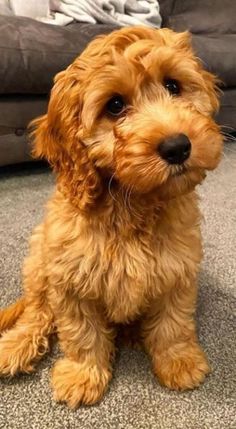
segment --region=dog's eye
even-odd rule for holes
[[[123,96],[117,95],[115,96],[113,96],[107,103],[106,108],[106,112],[112,116],[116,117],[120,115],[124,110],[126,106],[125,107],[125,103],[122,97]]]
[[[168,90],[170,94],[175,95],[179,95],[181,90],[180,85],[178,81],[174,79],[165,79],[164,83],[164,87]]]

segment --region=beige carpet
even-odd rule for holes
[[[105,397],[101,403],[92,407],[83,407],[74,412],[68,410],[65,406],[56,404],[52,400],[49,385],[49,369],[55,360],[57,351],[55,346],[52,353],[39,364],[37,373],[29,376],[22,376],[0,382],[0,429],[72,429],[76,428],[89,429],[150,429],[236,429],[236,341],[235,337],[236,255],[236,145],[227,145],[224,159],[220,168],[216,173],[212,173],[200,190],[205,218],[203,233],[205,244],[205,255],[200,277],[200,288],[198,308],[198,323],[200,340],[208,355],[213,371],[203,386],[194,391],[183,393],[176,393],[159,386],[151,372],[148,358],[141,352],[123,348],[117,356],[113,380]],[[35,165],[0,171],[0,306],[10,303],[20,294],[21,263],[27,251],[27,241],[33,226],[39,222],[43,213],[43,206],[52,190],[53,179],[47,168]]]

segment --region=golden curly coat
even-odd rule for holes
[[[205,178],[205,171],[215,169],[220,159],[222,148],[222,138],[218,127],[211,116],[218,106],[215,77],[204,70],[192,51],[188,33],[175,33],[168,29],[156,30],[140,27],[134,27],[120,30],[94,40],[74,63],[56,76],[48,108],[48,113],[34,122],[35,132],[34,155],[48,159],[57,175],[57,188],[48,206],[43,223],[35,229],[30,242],[30,252],[24,264],[23,279],[24,297],[14,305],[0,312],[0,374],[7,375],[34,370],[34,364],[48,349],[50,334],[56,331],[64,357],[57,361],[52,372],[52,383],[55,399],[74,407],[81,403],[92,404],[102,397],[111,378],[114,344],[117,328],[122,323],[126,332],[136,320],[135,330],[152,360],[154,371],[161,383],[173,389],[188,389],[199,385],[209,370],[207,360],[197,340],[194,318],[197,291],[196,279],[202,254],[199,211],[194,187]],[[179,134],[186,135],[191,143],[191,154],[182,166],[169,163],[159,155],[158,148],[163,140]],[[115,109],[123,101],[124,107],[119,114],[108,111],[109,102],[116,96]],[[167,80],[178,87],[176,95],[168,92]]]

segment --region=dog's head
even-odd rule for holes
[[[204,69],[191,50],[190,37],[188,33],[175,33],[169,29],[155,30],[147,28],[134,27],[120,30],[94,40],[74,63],[56,76],[54,87],[52,91],[47,114],[35,121],[35,156],[46,158],[58,173],[58,182],[63,192],[78,206],[84,209],[92,205],[104,189],[104,184],[111,176],[122,185],[137,193],[157,192],[163,200],[190,191],[204,178],[205,171],[215,169],[220,159],[222,148],[222,139],[219,128],[211,117],[218,107],[215,77]]]

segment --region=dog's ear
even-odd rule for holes
[[[176,48],[183,49],[191,50],[192,48],[192,38],[190,32],[186,31],[178,33],[175,33],[174,44]]]
[[[201,84],[202,88],[206,94],[207,98],[204,104],[205,109],[205,113],[211,115],[217,111],[219,107],[219,95],[220,91],[218,86],[220,82],[218,78],[211,73],[203,69],[202,63],[196,56],[193,49],[192,44],[192,38],[190,32],[186,31],[182,32],[175,32],[167,28],[161,29],[161,34],[167,44],[170,46],[172,45],[174,48],[183,50],[186,53],[194,58],[197,65],[198,71],[201,76]]]
[[[85,210],[92,206],[101,192],[101,180],[99,175],[90,159],[86,148],[83,144],[79,137],[79,132],[82,127],[80,120],[80,95],[79,82],[75,73],[71,73],[70,68],[65,71],[58,74],[55,79],[55,84],[52,90],[47,114],[35,120],[31,124],[33,143],[33,156],[39,158],[44,158],[50,163],[57,175],[58,187],[63,194],[71,201],[73,205],[83,210]]]
[[[204,89],[208,96],[209,102],[210,103],[206,103],[207,113],[212,114],[216,112],[219,108],[219,88],[218,86],[220,82],[218,78],[211,73],[203,69],[201,61],[196,57],[192,45],[192,39],[191,34],[187,31],[179,33],[176,33],[175,44],[176,47],[189,51],[193,55],[195,56],[196,60],[200,66],[200,70],[204,83]],[[209,108],[207,108],[207,104],[209,104]]]
[[[219,100],[220,96],[220,92],[219,85],[221,82],[215,75],[203,69],[202,68],[201,72],[204,82],[204,88],[208,96],[209,102],[209,109],[208,113],[211,115],[217,112],[219,108],[220,103]]]
[[[180,32],[176,32],[168,28],[164,28],[160,30],[157,30],[158,34],[162,37],[163,42],[167,45],[176,49],[184,49],[191,50],[191,35],[188,31]]]

